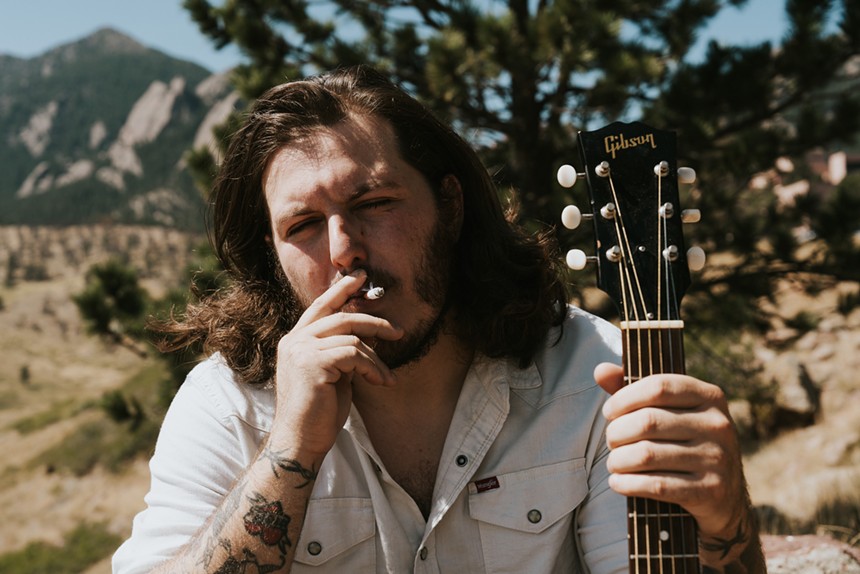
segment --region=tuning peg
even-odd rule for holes
[[[701,213],[699,209],[687,209],[682,211],[681,216],[681,221],[684,223],[698,223],[701,219]]]
[[[593,218],[593,214],[589,213],[582,213],[578,207],[574,205],[568,205],[563,210],[561,216],[561,220],[564,227],[571,230],[578,228],[582,220],[584,219],[588,220]]]
[[[693,246],[687,250],[687,262],[690,270],[696,272],[701,270],[704,268],[706,261],[706,255],[703,249],[697,246]]]
[[[570,249],[566,255],[566,263],[568,267],[574,270],[583,270],[587,263],[596,261],[598,259],[593,256],[587,256],[582,250],[576,249]]]
[[[696,180],[696,171],[692,168],[686,167],[678,168],[677,173],[678,179],[680,183],[689,184],[693,184]]]
[[[610,174],[611,170],[609,162],[603,161],[595,166],[594,170],[596,175],[602,178],[607,178]]]
[[[561,216],[561,221],[565,228],[572,230],[578,228],[582,219],[582,214],[579,208],[574,205],[568,205],[563,210]]]
[[[565,188],[570,188],[574,186],[580,174],[578,174],[575,168],[568,164],[564,164],[557,170],[557,180],[560,185]]]

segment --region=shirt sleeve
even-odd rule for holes
[[[213,513],[244,469],[241,441],[234,420],[220,411],[214,397],[195,378],[194,371],[180,388],[166,414],[150,464],[151,487],[145,498],[146,508],[135,517],[130,538],[118,549],[113,558],[113,574],[133,574],[147,571],[170,558],[193,536]]]

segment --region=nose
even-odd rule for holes
[[[338,215],[330,217],[328,224],[329,256],[332,265],[340,271],[350,272],[361,265],[367,258],[364,242],[364,234],[360,224]]]

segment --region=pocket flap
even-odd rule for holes
[[[298,543],[295,556],[297,562],[314,566],[322,564],[375,535],[375,520],[371,500],[362,498],[335,498],[333,499],[313,499],[309,501],[304,524]]]
[[[497,484],[489,477],[469,484],[469,515],[476,520],[519,531],[535,533],[541,532],[575,509],[587,497],[588,489],[584,457],[553,464],[495,476]],[[491,488],[479,488],[477,484],[493,484]]]

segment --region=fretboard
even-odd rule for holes
[[[692,516],[678,505],[641,498],[628,498],[628,533],[630,574],[691,574],[700,572],[696,523]],[[652,374],[665,373],[684,373],[683,321],[629,321],[621,323],[623,344],[623,358],[626,380],[630,384]]]

